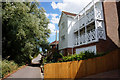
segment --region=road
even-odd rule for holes
[[[40,67],[38,66],[26,66],[26,67],[19,70],[11,75],[6,79],[3,80],[42,80],[43,78],[43,76],[40,70]]]

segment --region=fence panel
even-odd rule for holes
[[[78,60],[78,64],[77,73],[75,77],[76,78],[80,78],[86,76],[86,63],[85,65],[86,61],[84,60],[80,60],[79,62]]]
[[[105,71],[106,70],[105,66],[105,62],[104,57],[98,57],[94,60],[96,60],[96,73],[100,73]]]
[[[86,76],[91,75],[96,73],[96,63],[95,65],[96,61],[95,63],[96,59],[97,58],[92,58],[94,59],[90,59],[86,60],[86,68],[87,72]]]
[[[77,73],[78,63],[78,61],[72,61],[71,64],[71,68],[70,66],[71,72],[71,77],[70,78],[74,79]]]
[[[56,78],[59,79],[61,78],[66,79],[70,79],[79,78],[94,74],[103,72],[115,69],[118,69],[119,67],[119,61],[120,55],[119,50],[118,50],[111,52],[108,54],[104,56],[94,58],[86,60],[75,61],[69,62],[56,63],[48,64],[44,65],[44,76],[45,80],[48,78],[50,78],[48,79],[52,78],[52,80]]]

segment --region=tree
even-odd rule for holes
[[[2,49],[3,57],[5,58],[9,56],[11,58],[8,58],[14,60],[19,63],[27,61],[28,62],[30,61],[29,58],[30,53],[32,55],[38,53],[39,53],[39,47],[44,48],[43,43],[48,43],[47,38],[49,37],[50,31],[48,28],[49,21],[47,17],[45,15],[45,10],[42,8],[38,8],[40,4],[36,2],[3,2],[2,5],[2,46],[3,44]]]

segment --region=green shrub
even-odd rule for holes
[[[90,52],[90,51],[84,51],[84,52],[80,52],[80,54],[68,55],[68,56],[63,56],[62,53],[59,54],[60,56],[59,58],[62,57],[62,60],[56,61],[53,59],[52,61],[48,61],[48,60],[46,61],[47,63],[55,63],[55,62],[67,62],[67,61],[77,61],[78,60],[79,61],[79,60],[85,60],[85,59],[94,58],[94,57],[99,57],[102,56],[108,53],[108,52],[105,53],[101,53],[96,55],[94,52]],[[56,56],[54,56],[55,58]],[[58,58],[58,57],[57,57]]]
[[[17,64],[13,61],[3,60],[2,63],[2,77],[3,77],[9,73],[10,73],[15,70],[19,67],[18,64]]]
[[[106,53],[94,55],[96,54],[93,52],[86,51],[84,52],[80,52],[80,54],[76,54],[67,56],[63,56],[62,58],[63,59],[58,62],[62,62],[73,61],[79,60],[83,60],[96,57],[102,56],[106,54]]]
[[[44,58],[44,63],[53,63],[58,62],[59,59],[63,57],[63,54],[58,52],[57,50],[56,52],[52,53],[53,54]]]
[[[53,62],[57,62],[59,58],[62,58],[64,56],[62,54],[56,51],[56,52],[53,53]]]

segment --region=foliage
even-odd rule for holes
[[[106,54],[106,53],[94,55],[96,54],[93,52],[86,51],[84,52],[80,52],[80,54],[76,54],[68,56],[64,56],[61,58],[63,59],[57,62],[65,62],[70,61],[83,60],[96,57],[102,56]]]
[[[59,58],[62,58],[64,56],[60,53],[57,52],[57,50],[54,54],[53,52],[53,62],[57,62]]]
[[[8,74],[17,69],[18,69],[19,66],[13,61],[3,60],[2,63],[2,77],[3,77]]]
[[[47,57],[43,58],[43,66],[46,62],[47,64]]]
[[[50,60],[48,60],[46,56],[46,58],[44,58],[44,62],[46,63],[50,63],[61,62],[76,61],[79,60],[77,61],[82,60],[83,60],[91,58],[99,57],[107,54],[108,53],[110,52],[96,54],[94,52],[86,51],[84,52],[80,52],[80,54],[69,55],[67,56],[63,56],[62,53],[59,53],[59,57],[57,57],[56,61],[54,59]],[[58,60],[57,59],[61,58],[62,59]],[[58,55],[58,54],[57,53],[57,55]],[[55,57],[55,56],[54,55],[54,57]]]
[[[3,57],[6,58],[9,56],[9,59],[12,60],[13,60],[18,63],[29,63],[31,60],[30,55],[34,56],[35,54],[39,54],[39,48],[42,48],[44,50],[48,48],[49,47],[46,47],[48,44],[47,38],[49,37],[50,31],[48,28],[49,19],[45,16],[45,10],[42,8],[37,8],[40,6],[39,3],[35,2],[17,2],[3,2],[2,5],[2,45]]]
[[[57,51],[55,52],[50,56],[45,57],[44,59],[44,63],[51,63],[59,61],[57,60],[63,57],[62,53],[58,53]],[[51,59],[51,57],[52,57],[52,58]]]

